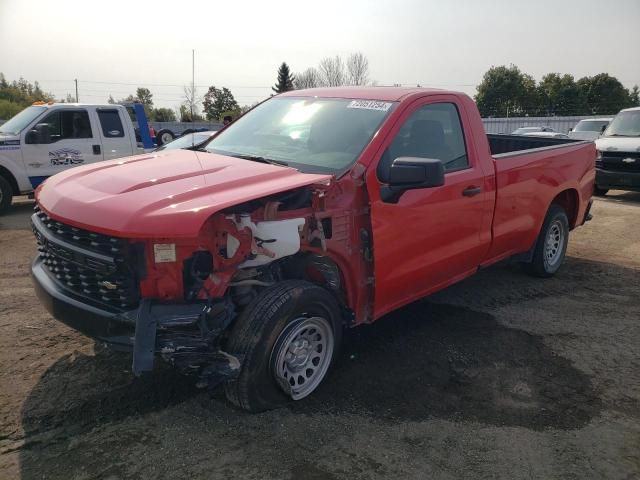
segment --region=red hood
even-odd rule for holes
[[[294,169],[249,161],[220,155],[184,150],[148,154],[97,163],[64,171],[48,179],[36,192],[36,198],[41,207],[53,218],[80,228],[122,237],[195,237],[208,217],[220,210],[252,199],[331,179],[330,175],[304,174]]]

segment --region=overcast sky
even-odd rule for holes
[[[617,77],[627,88],[640,83],[640,0],[396,0],[242,1],[184,1],[0,0],[0,69],[10,81],[22,76],[31,81],[37,80],[47,90],[62,98],[74,91],[73,79],[78,77],[81,102],[104,102],[110,93],[117,99],[135,91],[135,86],[146,86],[153,92],[156,105],[173,107],[180,103],[182,86],[191,82],[191,49],[195,49],[195,82],[203,95],[208,85],[228,86],[241,104],[250,104],[269,95],[279,64],[285,60],[295,72],[317,64],[322,57],[361,51],[369,58],[371,79],[381,84],[414,84],[460,90],[473,94],[482,75],[490,66],[513,63],[537,79],[547,72],[571,73],[577,78],[605,71]]]

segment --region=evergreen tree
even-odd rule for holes
[[[294,89],[294,82],[295,78],[291,73],[288,65],[284,61],[278,69],[278,76],[276,85],[271,89],[276,93],[283,93]]]

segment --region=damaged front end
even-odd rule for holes
[[[74,328],[114,348],[133,352],[132,371],[137,375],[153,369],[156,354],[183,373],[194,376],[199,386],[212,386],[239,376],[243,358],[224,349],[234,320],[264,289],[285,279],[308,279],[331,290],[343,305],[366,306],[370,297],[348,287],[353,284],[344,278],[348,265],[357,278],[366,278],[371,248],[358,239],[368,220],[365,211],[356,212],[343,206],[354,204],[353,196],[362,194],[353,183],[341,189],[342,203],[336,200],[335,184],[305,186],[243,203],[214,213],[203,225],[197,238],[160,238],[127,240],[81,230],[52,219],[43,211],[37,210],[31,220],[41,254],[34,261],[32,271],[37,294],[53,316]],[[370,287],[361,281],[357,286],[364,290]],[[366,321],[366,311],[360,319]]]

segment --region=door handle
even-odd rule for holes
[[[471,197],[481,193],[481,187],[477,186],[470,186],[468,187],[462,191],[462,195],[467,197]]]
[[[93,152],[95,155],[99,155],[101,153],[101,149],[100,145],[93,145]]]

